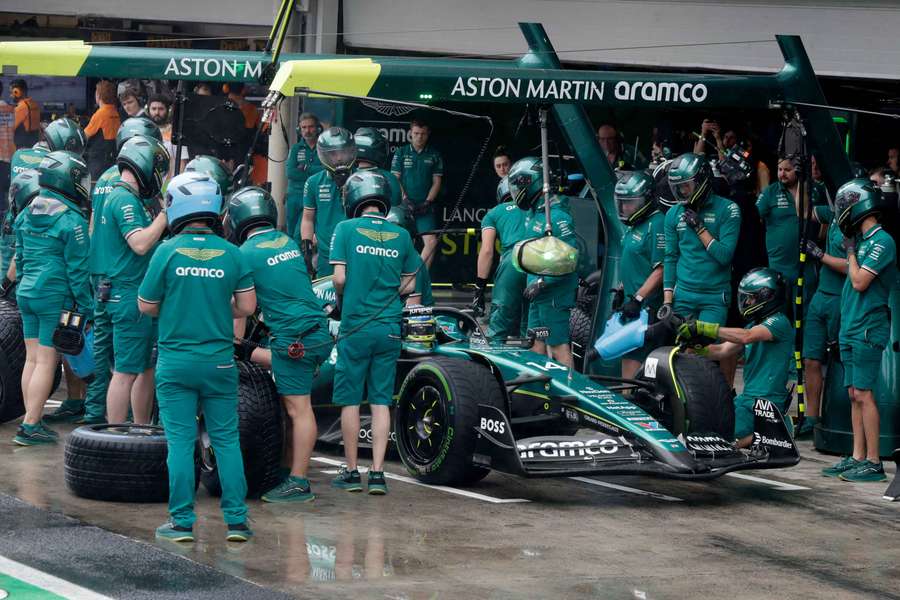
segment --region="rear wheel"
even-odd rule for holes
[[[21,388],[21,377],[25,362],[25,348],[22,327],[21,318],[16,304],[8,300],[0,300],[0,356],[0,402],[0,423],[20,417],[25,412]]]
[[[394,416],[394,428],[400,457],[409,472],[425,483],[441,485],[467,485],[482,480],[490,470],[472,465],[472,458],[477,439],[476,432],[479,404],[488,404],[499,408],[503,407],[503,394],[495,378],[485,367],[469,361],[439,358],[418,364],[406,377],[401,388],[399,401]]]

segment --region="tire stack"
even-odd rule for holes
[[[24,414],[24,406],[21,387],[21,377],[25,362],[25,349],[21,318],[16,304],[8,300],[0,300],[0,423],[14,419]]]

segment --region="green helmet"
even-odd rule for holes
[[[521,210],[530,210],[536,206],[543,190],[543,167],[540,159],[536,157],[526,157],[517,161],[510,169],[507,179],[511,198]]]
[[[399,206],[392,206],[385,217],[389,222],[393,223],[407,230],[411,237],[415,237],[415,221],[403,207]]]
[[[882,208],[882,199],[880,189],[869,180],[860,178],[847,182],[838,189],[835,200],[835,212],[839,228],[845,236],[851,237],[859,232],[859,228],[863,220],[869,216],[880,214]]]
[[[508,177],[503,177],[498,184],[496,193],[497,199],[498,204],[506,202],[511,200],[511,193],[510,191]]]
[[[377,167],[386,168],[389,154],[388,142],[379,130],[371,127],[361,127],[354,133],[354,139],[357,150],[357,159],[366,161],[372,163]]]
[[[357,147],[355,143],[353,134],[341,127],[332,127],[319,135],[317,143],[317,154],[324,168],[331,173],[338,187],[343,187],[349,177],[357,156]]]
[[[615,200],[620,222],[632,226],[640,222],[656,209],[653,178],[644,172],[640,171],[623,172],[614,189]]]
[[[738,286],[738,306],[741,316],[746,320],[759,322],[770,315],[779,311],[785,307],[786,294],[784,280],[781,274],[770,268],[765,267],[754,269],[745,274]]]
[[[81,207],[87,206],[91,189],[90,172],[84,160],[77,154],[67,151],[55,151],[47,154],[43,159],[38,169],[40,186],[58,192]]]
[[[8,206],[13,216],[17,215],[40,193],[39,174],[38,170],[28,169],[17,174],[12,180],[9,187],[8,196]]]
[[[241,244],[246,240],[247,236],[254,227],[267,226],[276,227],[278,216],[276,204],[270,193],[260,187],[248,186],[240,189],[233,194],[227,204],[227,212],[225,220],[225,225],[235,243]]]
[[[711,193],[711,169],[704,156],[692,153],[685,153],[674,159],[668,170],[668,182],[676,202],[694,210],[701,208]]]
[[[352,174],[343,189],[343,202],[347,218],[356,218],[362,214],[362,208],[368,205],[376,205],[381,215],[387,216],[389,210],[391,193],[388,181],[382,174],[372,171],[361,170]]]
[[[161,132],[156,124],[146,117],[133,117],[125,120],[120,126],[116,135],[116,144],[117,152],[121,149],[123,144],[129,139],[136,136],[142,136],[155,139],[161,142],[163,141]]]
[[[224,163],[219,158],[209,155],[198,155],[185,166],[184,172],[196,172],[208,175],[219,184],[223,197],[231,193],[232,185],[232,175]]]
[[[72,120],[67,118],[60,118],[51,122],[44,130],[43,135],[48,148],[51,151],[63,150],[72,152],[78,155],[82,155],[87,144],[87,139],[83,130],[79,124]]]
[[[116,163],[120,171],[126,168],[133,173],[139,184],[139,193],[142,198],[152,198],[161,192],[163,181],[169,169],[170,161],[169,153],[160,141],[155,139],[141,136],[136,136],[125,141],[118,153]]]

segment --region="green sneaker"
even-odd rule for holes
[[[874,463],[867,460],[863,460],[854,468],[846,471],[840,474],[839,478],[844,481],[853,482],[882,482],[887,479],[882,462]]]
[[[311,491],[310,485],[307,479],[289,475],[282,483],[263,494],[260,498],[266,502],[276,503],[297,502],[309,502],[315,499],[315,495]]]
[[[838,477],[843,473],[858,466],[861,463],[851,456],[844,456],[841,460],[830,467],[821,470],[821,474],[826,477]]]
[[[370,470],[367,475],[367,482],[368,494],[373,495],[386,495],[388,490],[383,471],[372,471]]]
[[[52,431],[45,429],[40,423],[35,425],[28,425],[23,423],[18,428],[15,436],[13,442],[22,446],[31,446],[45,444],[52,444],[58,442],[58,434]]]
[[[244,523],[232,524],[227,525],[227,529],[226,540],[233,542],[247,542],[253,535],[252,530],[247,525],[245,521]]]
[[[60,436],[58,432],[49,428],[46,423],[46,422],[42,420],[38,424],[43,431],[47,434],[53,437],[58,440]]]
[[[808,439],[812,437],[814,433],[814,428],[818,421],[818,418],[812,417],[805,417],[800,428],[796,431],[795,439],[799,440],[802,439]]]
[[[79,400],[67,399],[52,413],[44,417],[44,420],[49,423],[70,423],[77,422],[84,414],[84,400]]]
[[[86,425],[103,424],[107,423],[107,418],[103,415],[89,415],[85,414],[80,417],[75,423],[81,425]]]
[[[184,527],[177,525],[172,522],[168,522],[156,528],[155,537],[177,542],[193,542],[194,538],[192,528],[188,527]]]
[[[362,484],[360,475],[358,469],[348,470],[346,466],[342,466],[337,476],[332,481],[332,486],[350,492],[358,492],[362,491]]]

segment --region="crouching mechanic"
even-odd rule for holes
[[[215,454],[222,491],[221,506],[227,526],[227,541],[246,541],[253,534],[247,525],[246,486],[237,425],[237,393],[238,377],[233,358],[233,319],[249,316],[256,308],[256,298],[251,274],[239,249],[215,234],[223,204],[220,187],[211,177],[196,173],[185,173],[173,178],[166,191],[166,207],[173,237],[161,245],[153,255],[139,291],[139,305],[141,313],[159,319],[159,352],[156,387],[160,416],[168,442],[169,505],[170,521],[156,529],[157,537],[178,541],[193,541],[195,478],[194,455],[197,438],[198,407],[202,409],[203,421]]]
[[[526,285],[526,274],[516,269],[513,264],[511,252],[516,243],[528,238],[530,234],[525,227],[526,214],[511,199],[508,180],[505,176],[499,183],[497,189],[497,205],[487,212],[481,221],[481,246],[479,250],[475,291],[471,306],[477,317],[485,314],[485,294],[495,251],[495,244],[499,241],[501,254],[495,275],[487,333],[488,337],[496,337],[502,340],[508,337],[523,335],[523,314],[527,318],[527,304],[522,295]]]
[[[110,423],[125,423],[130,403],[135,423],[149,423],[152,410],[153,376],[152,351],[156,336],[154,320],[137,310],[138,289],[153,253],[167,226],[166,214],[155,203],[169,168],[169,155],[162,143],[153,138],[137,136],[125,141],[118,154],[117,161],[120,171],[120,178],[104,201],[94,231],[93,242],[99,255],[98,273],[102,273],[97,287],[109,290],[97,297],[105,306],[111,326],[114,361],[107,397],[107,416]]]
[[[879,452],[880,418],[874,392],[881,371],[882,355],[890,339],[891,317],[888,302],[891,290],[897,286],[896,246],[894,240],[879,224],[878,218],[882,209],[880,191],[869,180],[855,179],[841,186],[836,195],[835,210],[840,229],[846,238],[844,245],[849,266],[841,297],[841,320],[839,332],[840,353],[844,368],[844,383],[851,401],[851,416],[853,435],[853,455],[822,471],[824,475],[852,482],[878,482],[886,479]]]
[[[637,319],[644,307],[648,308],[650,317],[654,319],[662,301],[663,262],[665,251],[664,215],[658,209],[655,197],[653,177],[643,172],[635,171],[624,175],[615,186],[614,193],[619,219],[626,226],[622,241],[621,275],[624,293],[628,299],[621,308],[623,322]],[[622,358],[622,377],[632,379],[651,349],[646,347],[631,351]]]
[[[570,368],[574,365],[570,348],[569,313],[575,302],[575,294],[578,283],[577,272],[562,276],[546,276],[528,275],[523,297],[530,302],[528,313],[528,328],[546,327],[550,332],[546,340],[535,342],[531,351],[545,355],[548,345],[552,359]],[[545,235],[546,219],[543,197],[543,168],[539,158],[528,157],[519,160],[512,167],[508,176],[509,187],[512,199],[519,208],[526,213],[525,228],[528,237],[539,237]],[[554,196],[549,199],[551,203],[550,216],[553,236],[573,247],[577,244],[572,217],[567,210],[568,198],[564,196]]]
[[[741,280],[738,287],[738,308],[742,317],[750,323],[744,328],[720,327],[718,323],[690,320],[682,325],[678,332],[679,340],[700,337],[721,339],[723,343],[708,346],[708,356],[715,361],[744,353],[744,390],[735,399],[735,438],[739,447],[749,447],[753,440],[754,415],[753,410],[755,399],[762,398],[770,401],[782,412],[787,428],[791,430],[791,422],[786,413],[791,397],[786,388],[793,351],[794,329],[784,312],[786,291],[784,280],[780,273],[770,268],[757,268],[747,273]]]
[[[262,499],[268,502],[306,502],[314,499],[307,476],[309,461],[317,435],[317,428],[311,405],[310,392],[314,375],[319,365],[329,356],[333,344],[320,302],[314,293],[297,243],[287,235],[276,230],[278,214],[275,202],[268,192],[258,187],[247,187],[236,192],[229,201],[226,223],[234,241],[241,244],[241,252],[253,276],[259,307],[270,332],[271,368],[275,382],[293,424],[291,473],[281,484],[263,494]]]
[[[400,323],[403,305],[400,296],[414,291],[416,270],[421,264],[408,232],[385,219],[390,206],[390,190],[387,180],[379,174],[369,171],[359,171],[350,177],[344,191],[344,203],[347,219],[336,226],[332,243],[331,261],[334,266],[334,282],[338,313],[331,316],[341,320],[334,379],[333,402],[342,407],[341,424],[347,463],[333,481],[335,487],[349,491],[362,491],[362,484],[357,465],[357,451],[360,426],[359,409],[365,389],[372,416],[373,462],[367,480],[369,494],[384,494],[388,491],[382,470],[390,428],[390,414],[397,363],[400,353]]]

